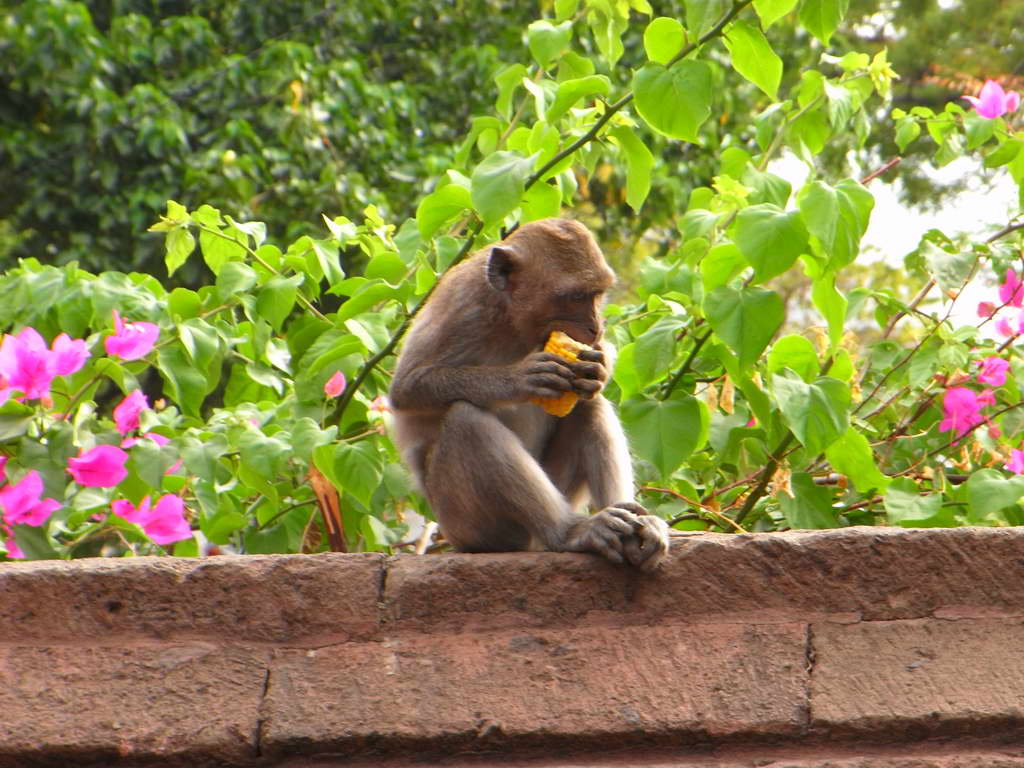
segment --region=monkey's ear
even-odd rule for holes
[[[495,246],[491,249],[486,267],[487,280],[496,291],[506,291],[510,289],[511,277],[516,268],[517,255],[513,249],[506,246]]]

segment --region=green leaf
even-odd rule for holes
[[[665,65],[677,54],[681,51],[685,43],[685,31],[681,23],[677,19],[666,17],[657,17],[651,21],[645,29],[643,39],[645,50],[649,59],[653,62]]]
[[[873,452],[866,437],[851,427],[826,449],[826,457],[836,472],[846,475],[859,493],[866,494],[875,489],[883,493],[888,489],[891,480],[880,472],[876,463]]]
[[[237,238],[244,238],[244,234],[227,229],[223,230],[216,226],[218,234],[205,229],[200,229],[199,240],[204,260],[215,276],[219,273],[224,264],[234,261],[239,261],[245,259],[246,251]]]
[[[821,181],[815,181],[803,188],[798,196],[798,206],[808,229],[819,241],[829,257],[829,264],[832,269],[838,269],[852,262],[858,256],[860,241],[867,228],[874,203],[874,197],[858,182],[847,179],[834,188]]]
[[[737,216],[735,240],[744,256],[754,268],[757,282],[762,282],[787,271],[806,249],[808,240],[807,231],[799,212],[795,211],[785,212],[772,204],[761,204],[743,209]]]
[[[664,401],[645,396],[632,397],[623,404],[621,412],[624,425],[630,436],[630,444],[636,454],[655,466],[663,479],[667,479],[683,461],[706,444],[710,421],[710,415],[706,405],[692,396],[677,392]]]
[[[302,281],[302,275],[295,275],[288,278],[277,276],[272,277],[263,287],[258,294],[256,302],[256,309],[260,316],[269,322],[279,332],[285,320],[291,312],[294,306],[298,287]]]
[[[804,0],[799,12],[800,22],[823,44],[827,46],[831,37],[847,12],[849,0]]]
[[[255,270],[242,262],[229,262],[224,264],[217,276],[216,283],[219,297],[221,302],[226,302],[249,290],[256,284],[257,278]]]
[[[336,315],[336,321],[340,323],[360,314],[381,302],[390,299],[398,299],[407,293],[408,285],[396,287],[382,281],[374,280],[364,284],[341,306]]]
[[[712,81],[709,66],[701,61],[683,59],[669,68],[657,63],[649,63],[635,72],[632,83],[638,112],[653,129],[669,137],[697,143],[699,126],[710,116],[710,106],[712,94]]]
[[[535,184],[525,192],[522,202],[522,223],[550,217],[557,217],[561,211],[561,195],[558,188],[548,183],[543,182]]]
[[[921,133],[921,127],[919,122],[913,117],[907,117],[897,121],[897,128],[895,136],[895,140],[900,152],[905,152],[907,146],[919,137]]]
[[[195,239],[187,228],[182,227],[171,230],[167,235],[165,241],[166,255],[164,259],[169,277],[181,266],[185,263],[195,247]]]
[[[792,11],[796,6],[799,0],[754,0],[753,5],[765,28],[769,27],[781,18]]]
[[[14,400],[9,400],[0,407],[0,441],[9,441],[20,437],[26,433],[35,413],[33,409]]]
[[[350,494],[366,506],[369,506],[374,492],[380,483],[383,473],[383,459],[375,444],[368,441],[363,441],[354,444],[340,443],[334,446],[322,446],[313,450],[313,457],[317,467],[328,477],[334,481],[338,491]]]
[[[158,354],[158,368],[168,388],[168,394],[186,415],[198,417],[201,406],[208,391],[207,381],[202,372],[195,368],[192,361],[181,346],[177,344],[160,348]]]
[[[848,424],[848,410],[851,399],[849,389],[844,382],[828,377],[821,377],[811,384],[806,383],[793,372],[784,372],[771,377],[773,392],[785,423],[810,454],[815,455],[823,451],[846,431]]]
[[[959,293],[964,287],[978,261],[977,255],[970,250],[953,246],[952,253],[937,245],[927,238],[920,243],[919,252],[924,257],[928,272],[945,293]]]
[[[730,0],[685,0],[686,12],[686,26],[693,38],[699,38],[711,30],[725,15],[729,11],[731,4]]]
[[[539,65],[543,68],[547,68],[569,45],[572,35],[572,21],[566,21],[556,26],[545,20],[538,20],[530,24],[527,31],[527,38],[529,50]]]
[[[524,157],[518,153],[506,151],[498,151],[489,155],[474,169],[471,180],[471,200],[474,207],[486,224],[492,224],[500,220],[519,206],[525,187],[525,182],[532,169],[533,157]]]
[[[784,316],[784,305],[780,295],[762,288],[748,287],[738,290],[725,285],[710,292],[705,298],[703,306],[705,315],[715,334],[738,355],[741,368],[749,368],[759,357],[783,322]]]
[[[520,86],[523,80],[528,74],[527,68],[522,63],[515,63],[505,68],[495,75],[494,80],[498,87],[499,94],[496,103],[496,110],[506,119],[510,119],[512,115],[512,99],[516,88]]]
[[[813,344],[803,336],[793,335],[788,335],[780,338],[774,343],[767,359],[767,369],[769,373],[776,373],[788,368],[797,373],[804,381],[809,383],[820,374],[820,364]]]
[[[784,491],[779,493],[777,497],[787,524],[793,529],[825,529],[839,527],[839,522],[832,504],[832,492],[827,488],[815,484],[812,475],[801,472],[792,474],[791,482],[792,496]]]
[[[617,141],[626,159],[627,169],[627,202],[634,211],[638,212],[649,193],[651,182],[651,173],[654,163],[653,155],[646,145],[636,134],[633,129],[625,126],[619,126],[608,133]]]
[[[40,560],[61,559],[60,554],[54,549],[51,538],[46,532],[46,526],[19,525],[13,526],[15,541],[27,558],[33,560]]]
[[[884,497],[884,505],[889,523],[907,527],[950,527],[956,524],[952,509],[942,507],[942,497],[938,494],[921,495],[914,481],[907,478],[893,478]]]
[[[835,287],[835,279],[833,275],[829,274],[814,280],[812,290],[812,301],[814,305],[826,320],[829,330],[830,343],[833,349],[839,345],[845,330],[845,324],[848,307],[848,301]]]
[[[604,75],[591,75],[585,77],[567,80],[559,83],[554,100],[546,112],[545,119],[548,123],[553,123],[563,115],[580,100],[593,95],[607,95],[610,90],[610,80]]]
[[[972,474],[966,484],[968,508],[968,523],[973,525],[1006,522],[1005,517],[1000,516],[999,512],[1008,507],[1016,505],[1024,495],[1024,476],[1007,477],[997,470],[991,469],[981,469]]]
[[[724,42],[730,53],[733,67],[744,77],[759,88],[772,99],[776,99],[783,69],[782,61],[771,47],[761,30],[744,20],[739,19],[731,25],[725,35]]]
[[[425,196],[420,202],[416,211],[416,218],[417,226],[421,236],[425,241],[430,239],[446,224],[472,207],[470,191],[464,187],[454,184],[448,184]]]
[[[674,316],[670,316],[659,320],[642,334],[635,342],[634,363],[637,380],[640,388],[665,378],[669,372],[675,356],[676,337],[684,326],[682,319]]]
[[[201,299],[197,293],[186,288],[178,287],[173,290],[169,295],[167,300],[169,313],[177,319],[185,319],[197,317],[201,310]]]
[[[733,243],[726,242],[713,247],[699,264],[705,291],[710,291],[720,286],[725,285],[738,275],[746,267],[748,263],[737,246]]]

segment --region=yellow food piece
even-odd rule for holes
[[[556,355],[570,362],[577,362],[579,353],[592,349],[560,331],[552,331],[544,347],[545,352]],[[562,418],[570,413],[579,398],[574,392],[567,392],[555,398],[542,398],[538,397],[530,398],[530,401],[540,406],[549,414]]]

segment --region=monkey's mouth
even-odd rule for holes
[[[599,329],[596,333],[593,331],[582,327],[578,324],[572,323],[562,323],[558,324],[552,324],[546,331],[542,340],[541,347],[545,343],[550,334],[555,331],[561,331],[577,342],[588,346],[592,346],[600,341],[603,329]]]

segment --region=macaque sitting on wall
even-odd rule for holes
[[[608,377],[609,344],[602,341],[601,305],[615,277],[586,227],[571,220],[549,219],[526,224],[498,244],[484,248],[445,275],[414,322],[400,355],[390,394],[394,411],[396,443],[453,547],[466,553],[532,550],[595,552],[617,563],[628,562],[645,570],[654,568],[668,552],[668,526],[635,503],[632,468],[624,433],[612,406],[600,393]],[[542,350],[555,330],[586,346],[574,361]],[[549,414],[533,400],[558,398],[568,392],[580,398],[564,418]],[[587,504],[598,511],[585,514]]]

